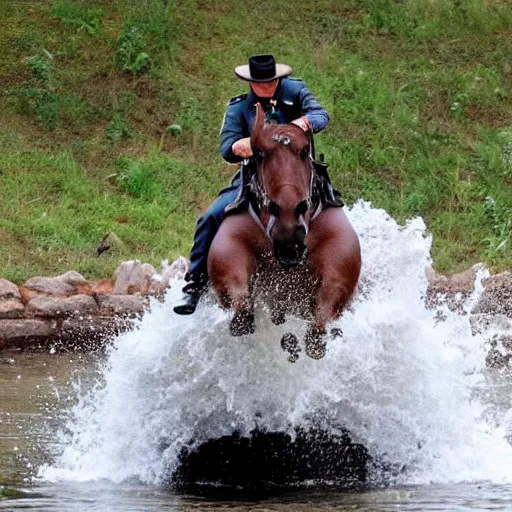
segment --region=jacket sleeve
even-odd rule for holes
[[[244,138],[244,134],[243,125],[244,121],[241,109],[237,108],[234,108],[234,105],[228,105],[224,118],[220,134],[220,154],[228,163],[236,163],[241,162],[243,158],[234,154],[231,148],[236,141]]]
[[[301,106],[301,111],[303,116],[307,117],[311,124],[313,133],[317,133],[323,130],[327,125],[329,121],[329,116],[325,110],[308,88],[305,86],[299,91],[299,99]]]

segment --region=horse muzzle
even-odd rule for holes
[[[274,240],[273,246],[274,254],[281,267],[285,268],[291,268],[296,267],[305,263],[307,259],[307,247],[303,242]]]

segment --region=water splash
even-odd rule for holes
[[[228,335],[228,314],[213,305],[202,305],[193,317],[174,316],[171,306],[180,295],[178,282],[170,289],[164,305],[155,301],[136,331],[120,336],[108,354],[101,381],[70,411],[68,421],[60,436],[61,449],[53,465],[42,467],[40,474],[43,479],[82,481],[108,479],[117,483],[132,478],[159,485],[176,465],[181,448],[192,440],[198,443],[238,430],[243,436],[255,428],[293,432],[294,426],[306,427],[312,418],[321,419],[325,428],[344,427],[375,456],[389,467],[401,468],[397,483],[453,482],[482,480],[505,481],[512,473],[512,448],[506,443],[504,427],[487,424],[483,415],[486,406],[477,399],[474,391],[484,385],[485,335],[472,335],[468,316],[443,311],[444,322],[424,305],[427,283],[424,270],[429,265],[431,240],[421,219],[414,219],[402,228],[387,214],[361,201],[347,213],[362,241],[363,267],[360,291],[352,306],[336,324],[344,333],[343,340],[331,340],[325,359],[314,362],[303,355],[296,364],[289,364],[279,346],[280,335],[291,330],[303,336],[306,324],[296,319],[276,328],[264,312],[257,315],[257,334],[237,339]],[[376,482],[383,476],[377,468],[371,476]]]

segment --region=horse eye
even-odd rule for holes
[[[296,207],[295,210],[295,214],[297,218],[306,213],[308,209],[308,203],[306,200],[302,200]]]
[[[276,202],[272,201],[271,200],[268,206],[269,214],[275,217],[278,217],[280,212],[280,207]]]

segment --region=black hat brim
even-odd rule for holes
[[[240,65],[235,68],[235,73],[237,77],[245,81],[263,83],[272,81],[276,79],[285,77],[290,75],[293,70],[290,66],[285,64],[277,63],[276,66],[276,71],[275,76],[263,79],[253,78],[250,72],[249,65]]]

